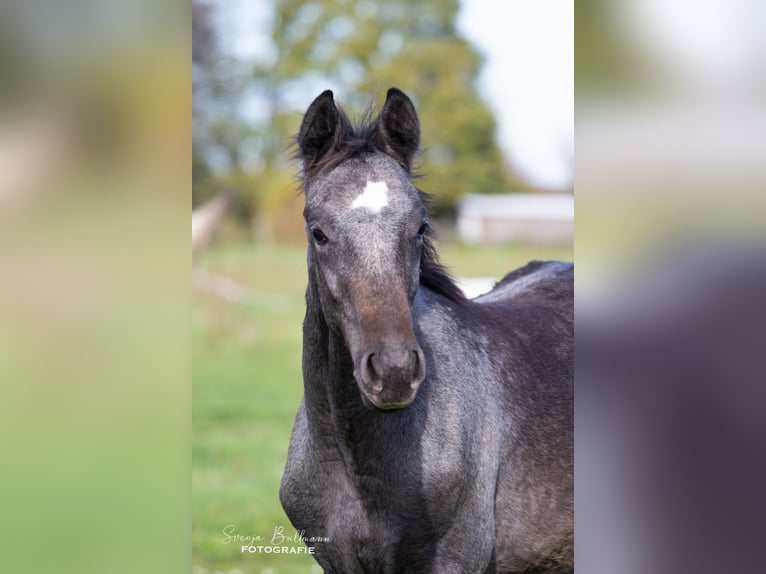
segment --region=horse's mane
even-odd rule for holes
[[[372,113],[373,107],[371,103],[358,122],[353,123],[343,109],[339,107],[341,125],[344,126],[344,135],[325,155],[308,169],[304,166],[301,176],[301,189],[304,189],[307,181],[321,174],[331,171],[347,160],[382,153],[389,155],[381,143],[379,124],[379,118]],[[447,269],[441,264],[434,244],[435,232],[429,224],[424,235],[420,271],[420,284],[456,303],[464,305],[468,300],[460,289]],[[431,195],[418,189],[419,197],[428,211],[431,201]],[[294,150],[291,157],[295,160],[301,160],[297,136],[294,139]],[[419,175],[413,173],[409,165],[401,164],[411,180],[418,179]]]
[[[420,284],[456,303],[463,304],[468,301],[463,292],[457,285],[449,272],[440,262],[435,246],[433,242],[436,236],[435,231],[431,226],[427,225],[423,240],[423,248],[421,256],[420,277]],[[428,211],[431,201],[431,195],[418,189],[420,198]]]

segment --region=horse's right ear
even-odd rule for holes
[[[304,169],[309,170],[329,152],[331,148],[341,141],[345,131],[345,118],[335,105],[332,90],[326,90],[315,99],[309,107],[302,121],[298,137],[298,145],[301,158],[304,164]]]
[[[387,96],[379,117],[379,127],[384,150],[398,160],[406,169],[410,170],[414,159],[417,154],[420,142],[420,123],[414,105],[407,95],[397,88],[389,88]]]

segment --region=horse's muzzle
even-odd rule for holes
[[[418,388],[425,378],[426,372],[424,354],[415,341],[408,344],[388,344],[368,345],[355,373],[364,399],[375,408],[381,410],[392,410],[404,408],[410,405],[415,398]]]

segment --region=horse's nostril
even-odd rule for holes
[[[382,352],[369,352],[364,355],[359,365],[360,381],[364,383],[369,392],[376,394],[382,393],[386,387],[391,392],[399,392],[408,387],[414,391],[418,388],[425,378],[425,362],[423,354],[419,346],[401,346],[393,352],[384,348]]]
[[[413,351],[415,356],[415,362],[414,377],[410,387],[416,390],[425,378],[425,360],[421,349],[419,348]]]
[[[362,375],[365,382],[372,385],[375,392],[380,392],[382,389],[382,383],[380,370],[376,366],[376,357],[375,353],[369,353],[363,358],[362,365]]]

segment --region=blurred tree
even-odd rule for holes
[[[242,119],[240,111],[246,88],[251,81],[248,66],[221,51],[214,21],[215,12],[212,5],[200,0],[192,0],[192,58],[193,124],[192,159],[193,201],[195,206],[226,187],[233,178],[240,183],[234,191],[238,201],[234,205],[242,213],[247,213],[253,196],[253,185],[249,184],[242,154],[249,140],[257,135],[256,128]]]
[[[429,177],[422,185],[434,195],[437,207],[450,209],[464,192],[493,193],[509,191],[509,182],[519,183],[520,178],[512,176],[496,143],[494,115],[478,95],[474,82],[481,66],[481,57],[456,31],[455,20],[459,5],[458,0],[424,0],[415,4],[408,0],[321,0],[313,2],[302,0],[277,0],[272,36],[277,58],[268,68],[257,69],[257,75],[271,75],[270,105],[276,134],[296,121],[294,115],[285,117],[286,99],[303,86],[309,86],[319,93],[318,76],[329,81],[341,101],[357,113],[364,108],[371,94],[382,94],[390,86],[397,86],[411,96],[421,116],[423,148],[422,172]],[[310,102],[313,92],[305,97],[305,106]]]
[[[466,192],[491,193],[512,191],[525,187],[522,179],[512,173],[495,141],[495,119],[490,109],[480,98],[474,84],[482,63],[479,54],[456,32],[455,21],[459,0],[423,0],[414,5],[410,0],[272,0],[271,47],[248,66],[221,52],[214,22],[216,4],[193,0],[194,162],[194,200],[196,204],[223,186],[233,190],[241,214],[254,207],[260,227],[269,227],[269,218],[287,221],[285,206],[295,210],[295,182],[287,174],[295,172],[285,151],[298,128],[302,114],[314,97],[329,86],[354,117],[364,112],[372,95],[381,96],[390,86],[397,86],[412,97],[422,118],[424,153],[419,171],[427,177],[421,187],[434,195],[437,208],[445,212],[453,209],[460,195]],[[257,108],[257,113],[242,114],[245,106]],[[286,236],[277,229],[269,235]]]

